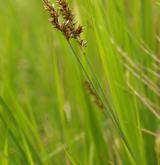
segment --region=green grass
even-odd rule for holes
[[[68,1],[75,14],[75,19],[84,26],[84,31],[83,36],[87,41],[86,56],[83,55],[76,42],[72,40],[70,46],[62,35],[51,26],[48,21],[48,15],[44,10],[42,1],[37,0],[31,1],[13,0],[6,0],[0,3],[0,116],[0,164],[5,165],[33,164],[56,165],[108,165],[112,164],[117,165],[160,165],[160,144],[159,140],[160,124],[160,90],[159,83],[160,77],[159,72],[160,58],[159,60],[160,48],[160,1],[144,0],[134,0],[130,1],[124,0],[76,0]],[[90,79],[97,94],[103,102],[105,106],[105,111],[103,112],[95,105],[92,96],[89,95],[83,83],[89,78]]]

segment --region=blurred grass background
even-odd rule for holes
[[[4,165],[11,164],[45,164],[64,165],[62,164],[87,165],[126,164],[153,165],[160,164],[160,142],[159,129],[160,111],[159,104],[160,90],[159,83],[160,77],[159,73],[160,29],[160,1],[152,0],[134,0],[130,1],[124,0],[88,0],[84,1],[80,0],[71,0],[69,3],[75,14],[75,19],[84,26],[84,36],[88,43],[86,50],[86,57],[82,55],[76,44],[72,40],[72,45],[82,62],[87,72],[94,83],[95,87],[105,103],[112,108],[136,160],[136,162],[122,140],[109,115],[105,117],[92,100],[93,98],[89,95],[84,86],[84,82],[86,78],[73,53],[63,36],[51,27],[47,20],[48,16],[44,10],[42,1],[5,0],[1,2],[0,7],[0,123],[0,164]],[[93,71],[98,80],[108,101],[106,101],[94,78]],[[87,58],[92,67],[92,70],[85,59]]]

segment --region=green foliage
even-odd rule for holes
[[[83,36],[87,41],[87,46],[85,50],[86,55],[83,55],[82,51],[74,40],[67,42],[64,36],[54,29],[52,27],[47,20],[48,16],[44,10],[42,1],[36,0],[33,1],[29,0],[25,1],[19,0],[4,0],[0,6],[0,100],[0,164],[4,165],[17,164],[15,165],[28,164],[60,165],[62,164],[85,165],[103,165],[110,164],[127,165],[131,164],[146,165],[158,165],[160,162],[160,144],[159,140],[160,116],[160,104],[159,100],[160,94],[159,79],[160,81],[159,68],[160,62],[159,58],[160,48],[160,26],[159,22],[160,16],[160,2],[149,0],[134,0],[130,1],[124,0],[73,0],[68,2],[75,14],[75,20],[83,25],[84,29]],[[97,95],[104,105],[104,109],[100,109],[94,102],[94,96],[89,94],[84,83],[88,78]]]

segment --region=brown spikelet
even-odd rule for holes
[[[93,88],[91,84],[87,79],[84,83],[85,87],[89,94],[93,97],[94,101],[94,102],[97,106],[97,107],[103,111],[104,109],[104,105],[100,99],[96,92]]]
[[[65,36],[67,40],[70,40],[71,38],[76,40],[81,48],[87,47],[86,46],[86,41],[81,38],[81,35],[83,31],[83,27],[79,25],[77,28],[75,21],[74,20],[74,16],[66,0],[57,0],[58,9],[57,9],[52,5],[50,0],[43,0],[45,9],[49,12],[51,18],[49,20],[53,26],[53,27],[62,32],[64,36]],[[60,20],[59,17],[62,16],[63,20],[62,22],[58,21]]]
[[[51,3],[50,0],[43,0],[45,9],[46,10],[50,13],[50,17],[51,17],[49,20],[52,24],[54,27],[55,28],[60,30],[61,28],[59,21],[59,15],[57,11],[56,11],[54,7]]]
[[[59,9],[62,14],[63,18],[66,20],[68,20],[73,23],[74,17],[74,15],[73,15],[71,10],[70,9],[68,4],[66,0],[57,0],[57,2],[59,5]]]

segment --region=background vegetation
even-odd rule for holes
[[[83,165],[94,165],[119,164],[128,165],[132,164],[147,165],[153,165],[160,164],[160,138],[159,134],[160,118],[160,110],[159,106],[160,90],[159,83],[160,77],[159,72],[160,58],[159,60],[160,48],[160,0],[154,0],[71,0],[69,3],[75,14],[75,19],[84,26],[84,37],[87,41],[86,56],[83,56],[76,43],[72,40],[72,45],[89,76],[92,81],[97,93],[104,103],[106,107],[104,111],[98,108],[84,86],[84,82],[87,78],[74,55],[72,50],[62,35],[51,27],[47,20],[48,16],[44,10],[42,1],[36,0],[29,0],[25,1],[21,0],[6,0],[0,2],[0,164],[4,165],[11,164],[15,165],[22,164]]]

